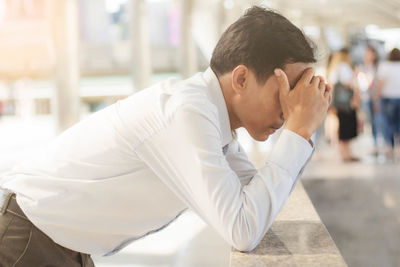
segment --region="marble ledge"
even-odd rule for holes
[[[302,184],[300,182],[293,191],[284,208],[278,216],[265,236],[257,247],[253,251],[246,253],[239,252],[233,249],[231,252],[230,267],[242,267],[249,266],[253,267],[272,266],[347,266],[332,239],[315,210]]]

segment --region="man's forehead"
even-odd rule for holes
[[[285,65],[284,71],[286,74],[288,78],[289,82],[291,88],[293,88],[300,79],[305,71],[306,69],[314,67],[312,63],[295,62],[297,63],[290,63]]]

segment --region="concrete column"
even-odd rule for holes
[[[150,85],[150,80],[152,72],[151,63],[149,32],[148,34],[149,28],[147,22],[147,9],[145,0],[130,0],[130,9],[131,13],[130,20],[130,29],[131,51],[131,71],[132,71],[134,91],[138,91],[147,87]]]
[[[181,69],[182,76],[186,78],[192,75],[197,72],[197,56],[195,44],[193,37],[193,31],[192,33],[193,25],[193,21],[192,17],[194,2],[194,0],[181,0],[182,5],[182,9],[181,34],[182,38],[181,39],[182,62]]]
[[[52,7],[52,29],[55,53],[55,82],[56,88],[53,101],[53,108],[56,119],[56,131],[60,132],[76,123],[79,119],[80,108],[79,81],[80,77],[78,55],[78,15],[77,0],[59,0],[55,1],[51,1]]]

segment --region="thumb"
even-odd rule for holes
[[[280,94],[284,94],[285,96],[289,93],[290,89],[290,85],[289,84],[288,79],[284,71],[278,68],[274,70],[274,73],[278,81],[279,85],[279,92]]]
[[[274,71],[274,73],[279,85],[279,97],[281,104],[281,106],[285,106],[283,105],[285,102],[290,90],[290,87],[288,79],[284,71],[278,68],[277,67]]]

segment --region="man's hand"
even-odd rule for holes
[[[286,123],[285,128],[297,133],[306,139],[309,140],[311,136],[318,128],[323,121],[325,117],[332,98],[330,86],[326,85],[324,79],[319,76],[314,76],[315,72],[313,68],[310,68],[305,71],[293,90],[290,90],[288,79],[285,73],[280,69],[275,69],[275,75],[279,84],[279,95],[280,103]]]

